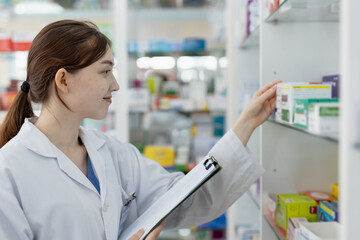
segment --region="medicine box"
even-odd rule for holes
[[[338,198],[338,184],[332,184],[332,195],[336,198]]]
[[[148,145],[147,145],[144,150],[144,156],[147,158],[154,160],[164,167],[171,167],[175,165],[175,152],[172,146],[149,145]]]
[[[298,240],[300,237],[300,223],[304,222],[308,222],[306,218],[291,218],[289,219],[288,228],[288,239],[291,240]]]
[[[331,75],[327,76],[323,76],[322,82],[325,83],[331,84],[332,86],[332,98],[339,98],[339,93],[340,89],[339,84],[340,86],[340,76],[338,75]]]
[[[277,197],[276,220],[276,223],[283,231],[285,235],[285,232],[288,239],[288,224],[289,218],[294,217],[305,217],[308,221],[313,222],[317,220],[317,205],[316,201],[305,195],[297,194],[278,194]]]
[[[329,103],[313,103],[309,105],[308,110],[308,130],[312,133],[326,135],[337,135],[339,131],[339,118],[340,106],[338,102],[333,102]]]
[[[333,203],[325,201],[321,201],[319,205],[318,216],[318,221],[321,222],[327,222],[338,221],[338,207],[333,204]]]
[[[277,121],[285,123],[293,124],[293,119],[294,115],[293,112],[295,103],[295,99],[314,99],[331,98],[331,84],[315,83],[280,83],[277,85],[277,89],[276,108],[277,110],[275,118]]]
[[[330,99],[324,98],[326,99],[295,99],[294,112],[294,126],[304,129],[308,129],[308,106],[313,103],[324,102],[329,102],[332,100]]]
[[[339,238],[339,223],[335,222],[314,222],[312,223],[300,223],[300,240],[338,240]]]

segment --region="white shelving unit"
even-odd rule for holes
[[[340,132],[339,136],[324,137],[312,134],[297,128],[271,121],[265,122],[261,128],[259,136],[255,133],[251,140],[253,145],[249,147],[260,153],[261,162],[266,171],[261,180],[261,198],[260,203],[261,213],[259,217],[261,224],[261,240],[285,239],[279,232],[275,225],[267,219],[264,204],[264,196],[268,193],[294,193],[306,190],[315,190],[331,192],[331,183],[339,183],[340,191],[340,212],[341,240],[356,239],[358,235],[356,225],[360,212],[357,206],[360,199],[360,192],[357,184],[360,179],[358,172],[360,168],[360,150],[359,146],[360,132],[358,125],[360,114],[359,106],[360,98],[357,92],[360,88],[358,67],[360,59],[360,32],[356,26],[360,21],[358,13],[360,2],[355,0],[346,0],[342,1],[332,0],[290,0],[280,1],[280,7],[269,16],[264,16],[265,8],[265,0],[259,0],[261,17],[259,30],[246,38],[244,42],[240,43],[236,53],[236,64],[229,65],[231,72],[236,72],[237,86],[237,92],[241,94],[237,109],[241,109],[248,84],[259,84],[259,87],[273,81],[280,80],[287,82],[310,82],[321,81],[323,75],[341,74],[341,111]]]
[[[339,54],[340,50],[338,13],[329,12],[336,1],[296,1],[287,0],[268,17],[264,16],[265,8],[263,0],[260,11],[261,20],[260,31],[260,86],[276,80],[281,80],[285,82],[314,82],[322,80],[322,76],[340,73],[340,65]],[[261,178],[261,197],[269,193],[296,193],[301,191],[312,190],[331,192],[331,184],[339,182],[338,174],[339,144],[335,141],[331,141],[271,122],[266,122],[261,128],[261,163],[267,171]],[[261,218],[262,232],[262,239],[267,240],[283,238],[274,225]],[[262,213],[265,214],[264,203],[262,202]],[[265,226],[270,224],[270,228]]]

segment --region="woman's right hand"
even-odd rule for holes
[[[165,219],[161,224],[154,229],[146,238],[146,240],[156,240],[163,228],[165,224]],[[139,240],[142,236],[144,233],[144,229],[141,229],[130,238],[127,240]]]

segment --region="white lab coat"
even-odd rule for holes
[[[126,227],[147,209],[154,201],[184,175],[180,173],[169,173],[153,161],[142,157],[135,147],[127,143],[123,143],[96,130],[80,129],[80,137],[87,150],[100,183],[101,194],[99,194],[87,177],[57,148],[48,139],[29,119],[26,119],[19,133],[0,150],[0,240],[35,239],[42,240],[57,239],[96,240],[103,239],[112,240],[117,239],[121,219]],[[248,149],[243,146],[231,129],[212,149],[208,154],[215,157],[223,168],[220,172],[168,217],[165,228],[178,228],[194,226],[211,220],[222,214],[262,173],[263,169],[251,155]],[[123,206],[127,198],[135,192],[137,198],[126,207]]]

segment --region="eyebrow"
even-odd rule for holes
[[[107,64],[111,66],[115,65],[114,64],[112,61],[108,60],[105,60],[99,63],[103,64]]]

